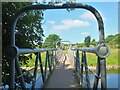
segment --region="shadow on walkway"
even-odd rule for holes
[[[78,84],[75,78],[73,71],[74,68],[70,65],[70,60],[69,62],[67,54],[65,54],[61,57],[59,65],[57,65],[51,76],[46,84],[44,88],[78,88]]]

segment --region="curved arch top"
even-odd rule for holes
[[[31,10],[47,9],[66,9],[70,8],[68,9],[77,8],[85,9],[93,13],[96,18],[98,23],[99,35],[99,43],[101,44],[105,42],[104,39],[104,26],[102,18],[99,12],[93,7],[89,5],[78,3],[74,3],[76,4],[70,4],[56,5],[46,5],[42,4],[36,5],[31,5],[24,7],[15,13],[14,17],[13,18],[11,32],[12,30],[11,35],[12,33],[11,38],[11,45],[13,45],[14,47],[15,43],[15,29],[17,21],[20,15],[26,11]]]

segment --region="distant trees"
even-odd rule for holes
[[[61,39],[58,35],[54,34],[50,34],[46,39],[43,45],[43,47],[53,48],[57,48],[56,47],[57,42],[61,40]]]
[[[111,35],[107,36],[107,38],[105,40],[106,43],[108,43],[116,36],[112,35]]]
[[[90,43],[90,45],[91,45],[95,46],[99,43],[95,41],[95,40],[94,38]]]
[[[114,48],[120,48],[120,33],[117,34],[113,35],[111,35],[107,36],[105,40],[106,43],[109,47]],[[99,42],[94,39],[92,39],[92,41],[90,36],[87,36],[86,38],[85,36],[84,43],[80,43],[72,44],[72,46],[79,47],[91,47],[89,46],[93,47],[97,45],[98,45]]]
[[[119,34],[113,35],[109,35],[105,40],[108,45],[113,48],[120,48],[120,32]]]
[[[84,43],[86,47],[89,47],[90,45],[91,38],[92,37],[89,36],[85,37]]]
[[[117,34],[113,35],[110,35],[105,38],[105,40],[106,44],[110,46],[112,48],[120,48],[120,33]],[[91,37],[89,36],[87,36],[86,38],[85,36],[84,45],[87,47],[91,46],[89,45],[96,46],[98,43],[94,38],[91,42]],[[75,44],[78,46],[80,46],[80,44]]]

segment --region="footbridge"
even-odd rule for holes
[[[85,5],[80,3],[71,4],[66,3],[62,5],[46,5],[42,4],[36,5],[32,5],[24,7],[17,11],[13,18],[12,22],[11,33],[11,44],[7,51],[10,61],[10,68],[9,72],[10,76],[9,87],[11,89],[15,88],[18,86],[17,88],[22,89],[27,89],[27,88],[31,89],[40,88],[38,89],[47,88],[82,88],[97,89],[99,85],[98,85],[100,82],[100,88],[103,90],[107,88],[106,69],[106,58],[109,54],[109,47],[105,44],[104,35],[104,26],[102,18],[99,12],[93,7],[89,5]],[[99,40],[99,44],[97,46],[93,47],[80,48],[69,46],[68,52],[64,52],[58,45],[56,48],[37,48],[33,49],[25,48],[19,48],[16,46],[15,39],[15,29],[17,21],[20,15],[26,11],[31,10],[51,9],[53,10],[56,9],[74,9],[72,8],[79,9],[85,9],[93,13],[94,17],[95,16],[98,23]],[[34,54],[35,56],[35,63],[33,68],[25,69],[27,71],[25,72],[24,73],[20,65],[20,60],[19,56],[21,55],[25,55],[26,54]],[[97,63],[96,67],[96,71],[92,71],[92,70],[88,68],[87,54],[85,53],[92,53],[96,55],[98,57],[96,61]],[[91,83],[89,76],[89,72],[90,72],[94,75],[94,79]],[[43,60],[43,55],[42,53],[44,53],[45,57]],[[31,80],[28,85],[27,80]],[[27,78],[24,77],[26,76]]]

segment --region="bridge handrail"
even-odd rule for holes
[[[27,70],[28,72],[32,70],[34,70],[34,75],[33,73],[34,80],[33,80],[31,85],[32,86],[28,87],[32,89],[35,88],[35,84],[40,77],[41,77],[43,82],[41,86],[40,87],[40,88],[44,87],[44,85],[50,76],[56,65],[58,61],[58,59],[59,59],[61,55],[60,54],[61,53],[56,51],[60,51],[58,49],[54,48],[44,48],[30,49],[26,48],[26,49],[24,48],[20,49],[14,46],[12,47],[10,47],[9,50],[13,49],[12,55],[15,56],[11,58],[15,58],[16,62],[15,60],[16,65],[15,68],[16,66],[17,75],[17,79],[20,79],[20,83],[21,87],[20,88],[24,89],[29,88],[25,86],[25,81],[23,75],[26,73],[22,73],[22,69],[20,67],[20,63],[19,56],[22,54],[35,54],[35,64],[34,68]],[[37,78],[36,79],[37,74],[38,66],[40,66],[41,75]],[[41,55],[42,57],[41,52],[46,52],[45,55],[46,55],[45,60],[46,61],[41,60],[44,58],[41,57]],[[14,55],[13,55],[15,50],[16,54]],[[45,66],[43,66],[43,63],[45,63]],[[60,56],[58,56],[57,55],[58,53]],[[38,63],[39,61],[39,65]],[[48,69],[49,67],[49,71]]]
[[[25,54],[30,53],[28,54],[33,53],[42,52],[46,51],[50,51],[57,50],[56,48],[40,48],[36,49],[38,48],[34,49],[29,49],[25,48],[27,49],[19,49],[19,53],[21,54]]]
[[[98,86],[99,79],[101,79],[101,88],[105,90],[107,86],[106,85],[107,80],[106,79],[106,60],[105,62],[106,57],[108,57],[110,53],[110,49],[105,43],[103,44],[98,44],[97,46],[93,47],[80,47],[82,48],[73,47],[69,48],[76,53],[73,54],[74,59],[73,57],[74,61],[74,64],[76,76],[77,77],[79,82],[83,87],[88,88],[92,88],[96,89]],[[87,54],[87,52],[96,54],[98,58],[97,61],[96,70],[96,74],[91,70],[88,68],[87,59],[86,52]],[[88,70],[94,74],[95,75],[93,87],[90,85],[89,74],[88,75]],[[84,77],[83,79],[83,68],[85,68],[85,78],[87,86],[84,86],[83,81]],[[83,52],[82,53],[82,55],[81,57],[79,51]],[[101,72],[101,77],[100,75]]]
[[[102,58],[105,58],[109,56],[110,52],[110,48],[105,44],[104,45],[100,44],[94,47],[87,47],[79,48],[71,47],[71,50],[77,50],[85,52],[95,53],[96,55]]]
[[[19,48],[16,46],[10,46],[10,48],[9,46],[7,50],[7,54],[10,58],[14,58],[21,54],[29,54],[27,53],[31,54],[29,53],[35,53],[47,51],[53,51],[58,49],[56,48],[33,48],[35,49],[27,48]],[[12,52],[11,53],[11,51],[12,51]]]

